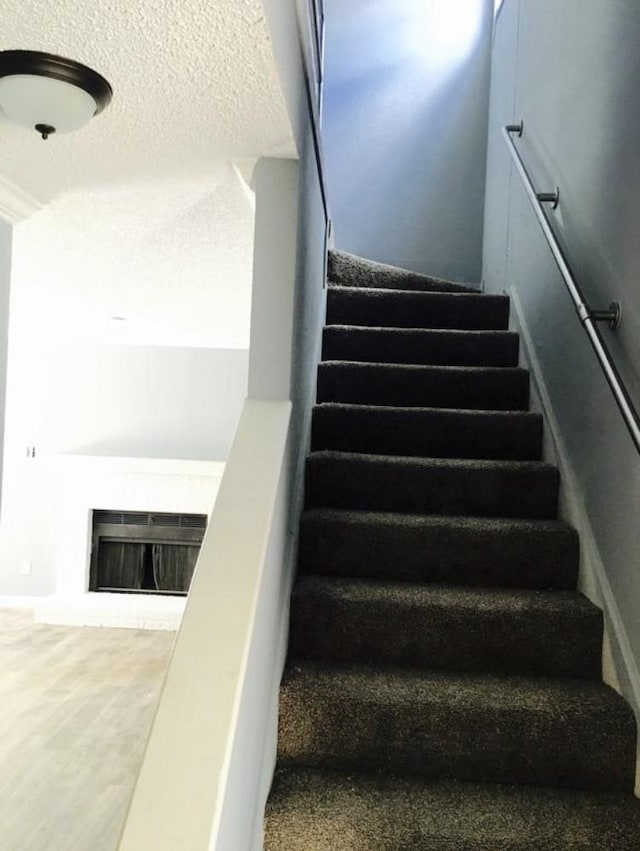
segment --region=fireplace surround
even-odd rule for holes
[[[62,624],[175,630],[179,625],[186,599],[182,593],[169,594],[91,591],[91,565],[93,514],[95,510],[165,514],[178,513],[210,516],[224,472],[225,462],[168,458],[130,457],[71,453],[57,457],[57,548],[53,554],[56,566],[55,590],[51,596],[40,598],[35,614],[37,622]]]

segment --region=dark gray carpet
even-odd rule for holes
[[[410,289],[426,291],[451,292],[478,291],[478,285],[457,283],[429,276],[359,257],[343,251],[333,250],[328,254],[328,280],[333,283],[357,287],[374,287]]]
[[[540,460],[542,448],[542,418],[537,413],[385,406],[370,406],[331,402],[318,405],[313,414],[311,443],[313,451],[328,449],[381,455],[514,460]]]
[[[476,294],[399,291],[384,289],[359,289],[333,285],[327,288],[327,323],[333,325],[347,325],[395,328],[451,329],[466,330],[506,330],[508,326],[509,301],[507,296],[493,296]]]
[[[452,517],[321,509],[305,511],[301,521],[298,568],[303,573],[467,585],[478,587],[497,586],[516,588],[556,588],[560,590],[575,588],[578,572],[579,545],[575,531],[565,523],[548,520]]]
[[[293,658],[331,663],[350,663],[434,670],[443,670],[601,679],[601,611],[575,591],[539,591],[527,589],[470,588],[310,575],[300,577],[291,603],[290,651]],[[403,624],[389,641],[389,624]]]
[[[468,331],[433,329],[366,327],[342,325],[324,327],[322,360],[334,360],[455,366],[483,366],[516,367],[518,363],[519,338],[516,333],[505,331]]]
[[[631,796],[541,788],[419,781],[386,775],[349,774],[300,768],[277,771],[266,815],[265,851],[444,851],[637,851],[640,847],[640,808]]]
[[[387,456],[328,451],[310,453],[307,463],[305,495],[307,508],[333,508],[403,513],[547,519],[555,518],[557,513],[559,478],[557,468],[541,462]]]
[[[529,376],[527,371],[519,368],[455,367],[398,364],[360,363],[329,361],[320,364],[318,371],[317,402],[342,402],[381,406],[405,406],[492,410],[527,410],[529,405]]]
[[[297,661],[287,671],[280,694],[279,756],[281,763],[348,770],[374,770],[433,779],[449,779],[589,789],[632,791],[635,773],[635,722],[629,706],[612,690],[601,683],[586,680],[512,677],[364,666],[343,666]]]
[[[633,796],[637,731],[629,706],[601,681],[602,613],[576,591],[580,548],[576,531],[557,519],[559,471],[541,461],[542,419],[528,411],[528,374],[517,367],[518,337],[507,331],[509,299],[468,293],[452,284],[332,252],[327,315],[299,540],[298,575],[291,606],[289,657],[280,695],[278,765],[265,819],[265,851],[640,851],[640,804]]]

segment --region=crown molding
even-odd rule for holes
[[[14,225],[27,218],[42,208],[43,204],[20,187],[1,175],[0,176],[0,219]]]

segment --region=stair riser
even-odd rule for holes
[[[323,336],[322,359],[363,362],[459,366],[514,367],[518,366],[518,338],[516,334],[505,332],[490,334],[471,333],[465,334],[442,331],[401,331],[361,328],[326,327]]]
[[[409,406],[504,411],[523,411],[529,408],[529,376],[525,370],[472,370],[356,364],[342,364],[326,363],[320,365],[318,371],[317,402],[339,402],[368,405]]]
[[[508,330],[509,301],[507,297],[493,296],[432,293],[416,293],[350,289],[338,289],[330,287],[327,294],[327,306],[326,323],[330,325],[346,325],[400,328],[419,328],[475,330]]]
[[[422,466],[418,464],[349,460],[313,456],[307,461],[305,490],[306,508],[325,507],[345,509],[460,516],[551,519],[557,516],[559,476],[556,469],[547,467],[536,470],[487,470],[450,466]]]
[[[543,535],[524,531],[499,532],[479,526],[473,530],[440,524],[423,524],[403,525],[330,521],[309,514],[302,517],[298,562],[300,572],[327,575],[484,587],[497,586],[519,588],[572,590],[576,586],[578,571],[578,539],[574,531],[569,529]]]
[[[574,612],[568,609],[559,616],[556,611],[547,616],[542,612],[479,610],[460,609],[435,605],[409,605],[405,602],[341,599],[338,595],[307,592],[301,589],[294,594],[291,615],[289,658],[314,660],[331,663],[347,663],[435,670],[463,671],[531,676],[564,676],[598,680],[601,675],[602,618],[599,610]],[[391,641],[389,624],[397,624]]]
[[[349,771],[381,771],[407,777],[421,777],[425,779],[518,784],[616,791],[632,790],[635,767],[635,747],[632,718],[628,714],[615,718],[596,707],[593,715],[580,711],[573,701],[559,706],[551,715],[533,705],[506,705],[499,699],[493,707],[471,707],[451,694],[444,697],[428,685],[411,685],[400,693],[381,687],[377,701],[370,690],[346,695],[331,688],[298,688],[295,682],[282,685],[280,700],[279,755],[282,763]]]
[[[398,456],[438,457],[515,460],[540,460],[542,447],[542,419],[534,414],[517,413],[488,415],[420,409],[364,408],[323,405],[315,408],[313,413],[311,447],[313,452],[327,449],[343,451]]]

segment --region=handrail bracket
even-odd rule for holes
[[[608,309],[591,309],[584,299],[579,284],[570,268],[568,261],[554,233],[543,204],[550,203],[556,209],[559,199],[559,191],[556,187],[555,193],[538,193],[536,190],[519,151],[514,142],[513,133],[522,136],[524,125],[522,121],[518,124],[510,124],[502,127],[502,133],[535,215],[573,303],[581,323],[588,337],[628,429],[637,449],[640,450],[640,416],[618,369],[609,352],[596,323],[605,322],[614,330],[618,328],[621,320],[621,304],[616,301],[611,302]]]
[[[587,309],[585,317],[580,316],[583,324],[588,319],[597,322],[607,322],[614,331],[619,326],[621,319],[621,306],[619,302],[614,301],[609,304],[609,309],[599,310],[591,310]]]

